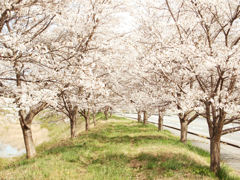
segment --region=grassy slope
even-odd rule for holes
[[[83,131],[75,140],[66,139],[59,136],[69,134],[68,130],[64,124],[61,125],[49,124],[48,127],[51,132],[52,141],[41,145],[38,149],[38,156],[32,160],[27,160],[23,157],[13,162],[6,162],[2,164],[0,174],[0,179],[85,179],[112,179],[166,179],[214,179],[215,177],[209,170],[208,166],[209,162],[209,153],[194,147],[189,144],[184,145],[179,142],[177,138],[172,135],[167,131],[157,132],[155,127],[151,125],[144,126],[135,122],[127,120],[122,120],[115,117],[115,120],[107,121],[109,123],[102,123],[87,133]]]

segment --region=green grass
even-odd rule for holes
[[[69,133],[66,125],[60,128],[57,126],[49,128],[52,134],[55,134],[54,138],[49,142],[38,147],[38,156],[33,159],[28,160],[22,157],[12,162],[4,162],[0,167],[0,179],[81,179],[86,180],[90,179],[103,180],[112,180],[145,179],[160,179],[164,178],[179,179],[218,179],[209,170],[209,153],[206,152],[189,144],[183,144],[179,142],[178,138],[174,136],[168,131],[158,132],[156,128],[152,125],[144,126],[135,122],[127,120],[124,118],[117,118],[113,116],[114,121],[103,121],[95,128],[87,132],[83,132],[76,138],[72,140],[62,138],[61,133]],[[228,177],[228,169],[222,172],[221,177]],[[54,126],[51,124],[47,123],[46,126]],[[98,118],[101,118],[102,114],[98,114]]]
[[[218,176],[220,180],[240,180],[240,177],[238,177],[235,175],[233,175],[229,174],[230,170],[228,166],[224,165],[222,165],[221,169],[218,171],[217,176]]]

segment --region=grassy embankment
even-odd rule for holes
[[[0,179],[86,179],[107,179],[111,180],[116,179],[169,179],[217,179],[209,170],[209,153],[208,153],[189,144],[185,145],[179,142],[178,138],[167,131],[158,132],[153,125],[144,126],[135,122],[117,117],[113,117],[111,120],[99,122],[98,126],[88,132],[81,132],[78,137],[73,140],[67,138],[69,135],[68,124],[64,123],[46,123],[42,124],[49,129],[51,141],[45,143],[38,147],[38,157],[28,160],[23,157],[10,161],[1,161],[0,172]],[[223,169],[221,176],[223,178],[231,178]],[[53,117],[48,120],[57,119]],[[80,130],[82,121],[79,124]]]

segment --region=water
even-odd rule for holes
[[[3,158],[7,158],[20,156],[24,154],[25,153],[26,153],[25,149],[18,150],[18,149],[13,147],[10,145],[0,143],[0,157]]]

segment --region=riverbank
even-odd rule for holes
[[[24,142],[22,132],[20,125],[21,124],[15,123],[10,123],[10,122],[0,126],[0,132],[1,136],[0,137],[0,141],[2,144],[6,144],[10,145],[14,148],[18,149],[19,150],[24,149]],[[48,130],[46,128],[42,128],[40,124],[34,124],[30,127],[32,127],[33,137],[35,144],[38,145],[44,142],[49,140],[48,134]]]
[[[1,133],[0,140],[0,156],[1,158],[5,158],[19,156],[25,153],[25,147],[22,132],[21,127],[19,123],[18,118],[14,113],[14,112],[9,110],[7,111],[3,111],[3,109],[0,113],[0,135]],[[49,141],[49,134],[47,129],[42,127],[40,124],[33,123],[31,127],[32,127],[33,138],[34,140],[35,145],[39,145],[44,142]]]
[[[28,179],[107,179],[174,179],[216,179],[218,178],[209,171],[209,153],[193,146],[190,144],[183,144],[179,142],[178,138],[174,136],[168,131],[158,132],[155,126],[151,125],[144,126],[131,120],[118,118],[105,121],[103,120],[98,123],[97,127],[93,128],[88,132],[82,132],[73,140],[60,137],[60,131],[64,133],[67,129],[63,127],[55,132],[59,133],[58,138],[47,143],[43,143],[38,149],[38,157],[28,160],[21,158],[11,163],[5,164],[1,169],[0,174],[0,178],[9,179],[23,178]]]

